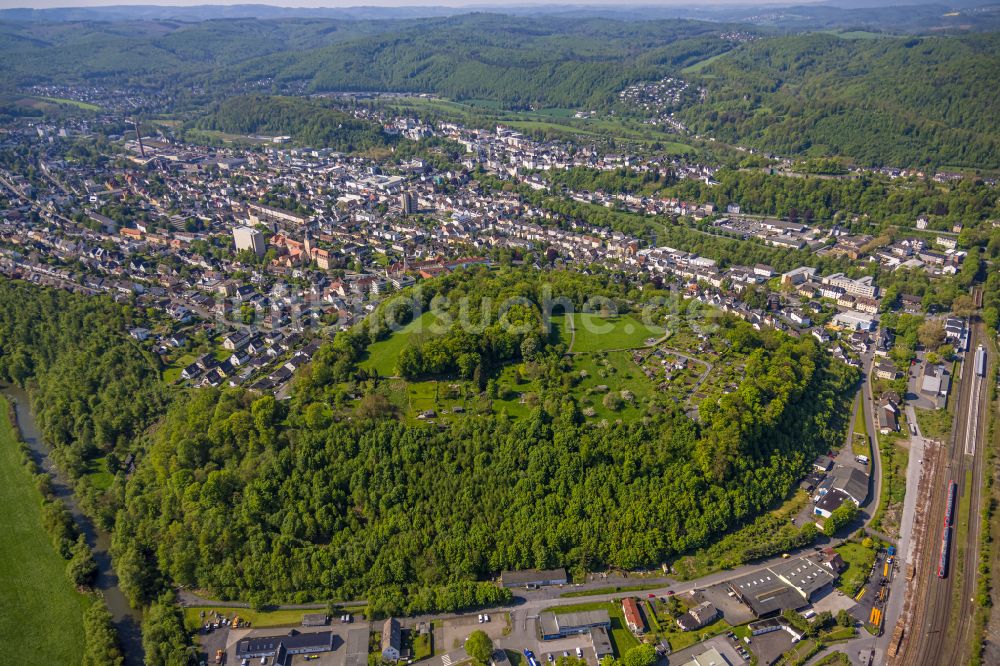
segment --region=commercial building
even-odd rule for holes
[[[748,607],[755,616],[762,617],[774,614],[787,609],[797,609],[808,603],[817,592],[832,584],[835,579],[833,572],[805,557],[783,561],[734,579],[729,582],[729,587],[739,601]]]
[[[605,610],[572,612],[557,614],[553,612],[544,612],[540,614],[539,619],[540,632],[543,640],[552,640],[572,635],[587,633],[596,628],[603,628],[610,631],[611,623],[609,613]]]
[[[334,633],[329,631],[301,633],[294,629],[283,635],[257,636],[249,636],[237,642],[236,649],[236,660],[264,658],[272,658],[274,666],[289,666],[295,654],[312,654],[332,651],[334,647]]]
[[[873,279],[870,275],[857,280],[850,278],[841,273],[836,273],[822,279],[823,284],[834,286],[842,289],[847,293],[857,296],[862,296],[868,298],[875,298],[878,293],[878,287],[873,284]]]
[[[597,660],[599,661],[605,657],[609,656],[613,656],[613,650],[607,628],[603,627],[595,627],[589,632]]]
[[[566,584],[568,580],[565,568],[559,568],[550,570],[540,570],[504,571],[501,575],[501,585],[504,587],[538,587],[548,585],[559,585]]]
[[[725,659],[717,649],[713,647],[695,656],[690,660],[681,665],[683,666],[729,666],[729,661]]]
[[[250,250],[258,257],[263,257],[266,251],[264,236],[259,230],[246,226],[241,226],[233,228],[233,234],[235,245],[237,252],[244,250]]]

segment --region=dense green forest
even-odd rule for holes
[[[748,43],[707,65],[699,74],[708,91],[707,103],[691,107],[682,114],[692,130],[724,140],[757,146],[780,154],[847,155],[864,164],[900,166],[917,165],[955,165],[1000,169],[1000,120],[994,110],[1000,106],[1000,92],[989,82],[1000,68],[1000,36],[994,33],[951,37],[848,39],[822,33],[761,40]]]
[[[259,58],[237,69],[241,75],[271,76],[279,81],[305,81],[310,90],[371,90],[433,92],[457,99],[489,99],[508,107],[606,105],[621,88],[637,80],[653,78],[728,49],[730,44],[718,36],[721,25],[686,21],[621,22],[601,19],[578,20],[548,17],[521,18],[483,13],[425,22],[374,38],[356,39],[306,53],[290,55],[287,59]]]
[[[349,114],[332,109],[317,100],[259,95],[252,95],[228,99],[214,106],[211,111],[197,122],[198,128],[242,135],[260,134],[271,135],[290,135],[296,142],[318,148],[330,148],[344,152],[349,152],[387,145],[394,142],[396,137],[387,134],[379,124],[369,121],[356,119]]]
[[[794,341],[781,333],[757,332],[741,321],[723,320],[730,341],[746,356],[747,375],[737,391],[702,406],[699,424],[674,406],[664,405],[640,421],[603,426],[586,425],[571,392],[555,382],[528,418],[511,419],[504,415],[469,415],[447,427],[404,424],[388,410],[334,411],[330,406],[339,378],[351,374],[352,360],[376,331],[341,333],[317,356],[288,403],[239,391],[198,390],[174,402],[129,487],[115,535],[115,551],[124,589],[138,601],[154,600],[166,582],[205,588],[221,596],[263,602],[367,596],[378,600],[384,610],[424,610],[478,598],[476,586],[462,592],[452,586],[487,577],[502,569],[567,565],[579,572],[603,566],[633,567],[658,562],[704,544],[787,495],[815,455],[841,439],[846,397],[857,378],[855,371],[834,362],[810,338]],[[536,271],[510,270],[495,279],[509,291],[527,296],[520,308],[541,343],[526,356],[519,348],[512,355],[540,365],[558,364],[561,351],[545,342],[536,298],[543,285]],[[377,377],[356,381],[362,405],[379,391]],[[443,284],[438,293],[458,297]],[[593,286],[575,274],[579,287]],[[471,294],[478,281],[466,282]]]
[[[126,335],[129,328],[139,321],[139,314],[104,297],[86,297],[0,278],[0,381],[14,382],[28,390],[39,427],[63,467],[80,483],[79,489],[90,511],[108,527],[116,509],[110,498],[90,487],[86,476],[93,471],[121,472],[123,460],[138,450],[138,435],[161,415],[167,403],[166,389],[161,385],[159,361]],[[125,482],[124,473],[117,476],[115,486],[120,492]]]

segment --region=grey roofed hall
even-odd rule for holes
[[[868,494],[869,480],[869,476],[862,471],[853,467],[848,468],[838,468],[833,474],[833,480],[832,487],[843,491],[860,505],[866,501]]]
[[[504,587],[514,587],[534,584],[541,585],[564,584],[568,581],[566,571],[563,567],[558,569],[542,570],[535,569],[516,571],[504,571],[501,575],[501,582]]]

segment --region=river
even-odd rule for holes
[[[109,533],[99,528],[80,510],[68,479],[56,466],[50,455],[52,449],[44,442],[31,410],[29,396],[17,386],[1,386],[0,390],[14,405],[21,437],[31,450],[37,464],[54,479],[52,485],[55,494],[64,501],[79,529],[85,536],[98,565],[98,573],[95,586],[102,593],[114,620],[127,666],[143,666],[144,658],[141,637],[141,613],[130,606],[118,583],[117,575],[113,569],[109,551],[111,538]]]

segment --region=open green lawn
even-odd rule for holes
[[[575,332],[575,338],[571,352],[591,352],[618,349],[632,349],[647,346],[651,340],[659,339],[665,332],[663,328],[656,326],[648,326],[631,315],[604,316],[594,313],[575,313],[571,315]]]
[[[114,476],[107,468],[107,460],[105,456],[88,461],[87,466],[87,471],[85,475],[93,486],[102,492],[108,489],[114,481]]]
[[[396,362],[400,353],[412,336],[428,330],[435,320],[435,316],[432,312],[428,311],[385,339],[371,344],[368,348],[366,357],[359,365],[366,369],[375,370],[382,376],[394,376],[396,372]]]
[[[853,598],[864,584],[875,560],[875,551],[855,542],[846,542],[835,549],[842,557],[847,567],[840,577],[838,584],[838,589]]]
[[[18,655],[16,662],[26,664],[80,664],[83,641],[83,614],[88,604],[87,598],[75,591],[65,576],[65,563],[53,548],[48,535],[42,526],[40,509],[41,497],[27,469],[22,466],[16,444],[16,434],[9,420],[8,401],[0,396],[0,526],[0,589],[2,593],[0,605],[0,641],[8,655]]]
[[[872,454],[870,450],[866,420],[863,413],[863,400],[859,399],[856,406],[854,425],[854,435],[852,439],[852,451],[854,455],[863,455],[870,458]]]

